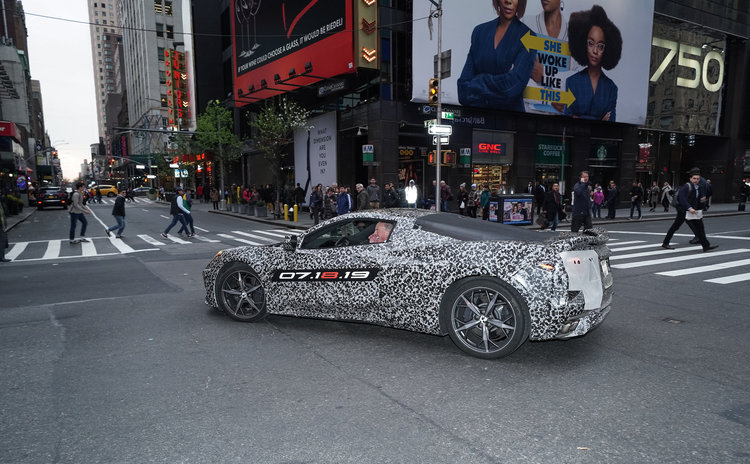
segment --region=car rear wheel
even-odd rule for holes
[[[221,271],[216,281],[216,300],[220,309],[236,320],[247,322],[253,322],[261,320],[267,315],[265,296],[265,291],[257,275],[247,264],[236,263]]]
[[[111,198],[116,196],[117,195],[112,192],[108,192],[107,195],[108,198]]]
[[[530,332],[530,320],[528,309],[517,292],[508,285],[496,279],[477,277],[462,280],[450,287],[444,296],[441,305],[441,319],[452,340],[463,351],[478,358],[491,359],[500,358],[511,354],[526,341]]]

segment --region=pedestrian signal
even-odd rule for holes
[[[428,103],[431,105],[437,105],[439,98],[439,79],[435,78],[430,78],[428,86]]]

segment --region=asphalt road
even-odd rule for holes
[[[177,463],[347,463],[351,462],[598,463],[742,463],[750,461],[750,364],[748,360],[750,281],[714,282],[749,272],[750,266],[743,265],[676,276],[658,273],[750,260],[750,223],[747,216],[706,219],[707,229],[719,250],[706,254],[688,250],[689,229],[685,226],[675,238],[678,251],[662,253],[658,246],[670,222],[662,221],[610,225],[616,293],[613,309],[602,327],[584,337],[568,341],[527,343],[511,356],[500,361],[483,361],[462,354],[449,339],[360,324],[277,317],[255,324],[238,323],[204,305],[201,270],[217,250],[281,233],[274,227],[196,211],[196,225],[202,238],[186,244],[157,237],[167,223],[165,207],[129,206],[124,242],[134,251],[121,252],[90,217],[93,252],[67,244],[67,213],[42,210],[12,230],[11,243],[29,242],[12,263],[0,265],[0,462],[5,463]],[[110,206],[94,210],[108,225]],[[161,246],[147,241],[141,235],[161,241]]]

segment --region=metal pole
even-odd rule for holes
[[[435,200],[436,212],[441,212],[441,163],[442,159],[441,146],[441,136],[437,134],[436,153],[436,187]],[[442,75],[442,62],[441,58],[442,38],[442,0],[439,0],[436,12],[438,19],[437,59],[437,74],[435,77],[440,80]],[[442,82],[438,86],[436,123],[441,126],[441,114],[442,110],[441,99],[441,90]]]

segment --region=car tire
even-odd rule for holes
[[[220,271],[215,284],[215,296],[219,309],[234,319],[243,322],[255,322],[264,319],[267,314],[265,291],[258,276],[248,265],[241,263],[234,263]]]
[[[456,346],[463,351],[473,356],[485,359],[495,359],[510,355],[527,340],[530,333],[530,318],[528,309],[521,296],[509,285],[497,279],[486,277],[470,277],[454,283],[446,292],[442,299],[440,313],[441,323]]]
[[[108,198],[111,198],[117,196],[112,192],[108,192],[107,195]]]

